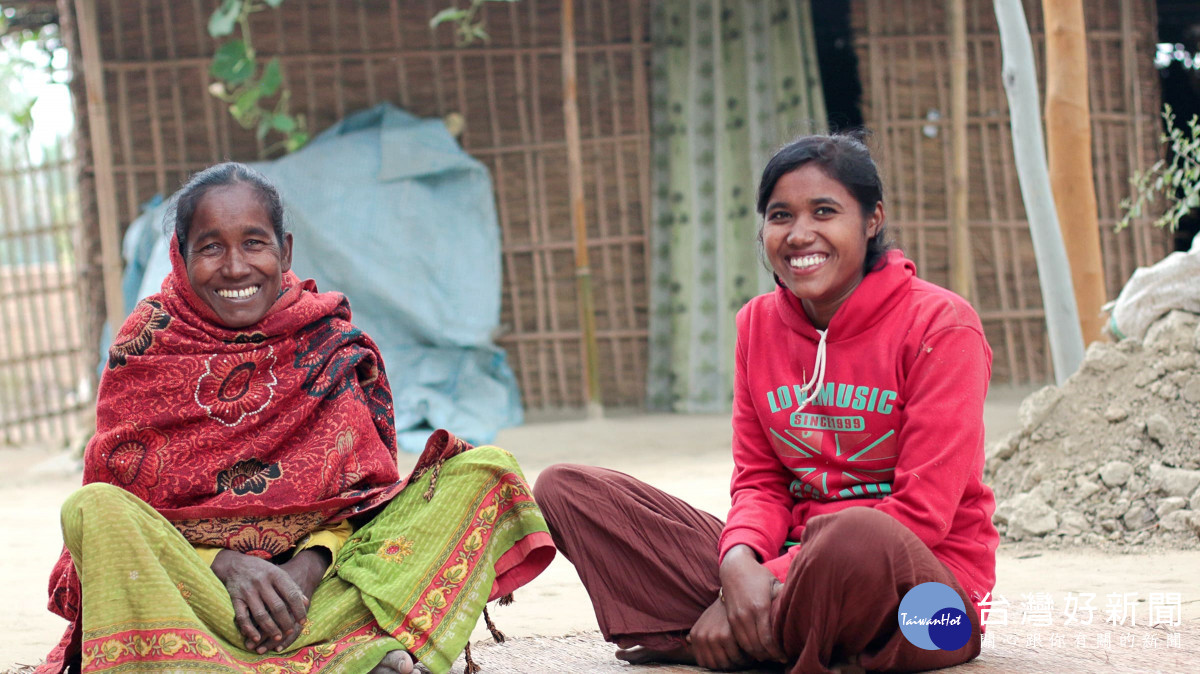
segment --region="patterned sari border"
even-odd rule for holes
[[[376,621],[370,620],[353,631],[330,642],[310,645],[286,655],[266,655],[254,663],[234,662],[217,640],[197,629],[131,630],[85,641],[82,650],[82,667],[88,671],[155,670],[154,663],[162,663],[168,669],[185,669],[199,671],[223,671],[247,674],[277,674],[314,672],[334,664],[355,647],[368,644],[388,635],[380,629]]]

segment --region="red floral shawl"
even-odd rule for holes
[[[386,503],[408,483],[398,475],[391,392],[376,343],[350,323],[349,302],[339,292],[317,293],[315,283],[285,272],[280,297],[260,322],[241,331],[224,328],[191,287],[174,239],[170,247],[173,269],[158,293],[138,303],[113,342],[98,392],[97,432],[86,448],[83,483],[105,482],[120,486],[144,500],[173,523],[189,541],[270,558],[293,548],[302,537],[324,523],[333,523]],[[79,586],[69,554],[64,550],[50,580],[50,610],[74,622],[78,615]],[[441,430],[432,437],[413,474],[469,447]]]

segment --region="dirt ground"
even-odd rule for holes
[[[598,420],[543,421],[503,431],[496,443],[516,454],[531,483],[545,466],[563,461],[602,465],[630,473],[697,506],[723,516],[729,507],[728,482],[732,465],[729,453],[731,431],[727,415],[614,415]],[[1015,625],[1038,617],[1038,607],[1046,604],[1035,593],[1047,595],[1054,605],[1053,627],[1047,627],[1045,649],[1081,648],[1061,613],[1069,595],[1095,594],[1096,622],[1103,622],[1109,593],[1137,595],[1129,598],[1139,626],[1148,621],[1153,593],[1179,593],[1178,616],[1183,640],[1200,640],[1200,551],[1171,551],[1142,548],[1120,555],[1082,547],[1054,551],[1005,545],[999,551],[997,598],[1007,600],[1007,620]],[[57,642],[65,623],[45,610],[47,575],[62,545],[57,512],[62,501],[79,483],[78,467],[58,453],[32,448],[0,451],[0,538],[6,547],[0,562],[0,672],[18,663],[36,663]],[[570,564],[559,557],[543,575],[517,593],[512,606],[492,609],[492,618],[511,637],[563,636],[597,629],[588,599]],[[1028,390],[998,389],[991,394],[984,416],[989,439],[997,439],[1017,426],[1017,406]],[[1000,640],[993,647],[996,655],[1020,646]],[[482,625],[477,629],[472,641],[488,636]],[[1023,615],[1022,602],[1033,601],[1032,610]],[[1057,644],[1051,634],[1064,635],[1066,644]],[[1162,648],[1172,648],[1163,631]],[[1194,652],[1200,643],[1181,644]],[[415,457],[402,457],[410,465]]]

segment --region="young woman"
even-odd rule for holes
[[[283,202],[261,173],[229,162],[196,174],[177,198],[171,272],[159,293],[139,302],[115,339],[99,389],[96,434],[85,451],[84,485],[61,509],[65,548],[51,579],[50,609],[72,622],[40,672],[62,671],[359,672],[408,674],[417,660],[434,673],[446,672],[465,645],[486,601],[508,594],[544,570],[554,553],[544,522],[513,456],[496,447],[473,448],[442,430],[434,433],[411,476],[398,474],[391,391],[376,344],[352,324],[349,303],[340,293],[321,293],[290,271],[293,237],[283,229]]]
[[[780,150],[766,165],[756,207],[763,218],[758,239],[779,287],[752,300],[738,313],[733,431],[732,507],[725,523],[629,476],[601,468],[558,464],[543,472],[534,489],[560,551],[575,564],[593,602],[604,636],[621,647],[617,657],[635,662],[680,661],[722,670],[760,661],[787,662],[792,672],[822,672],[841,667],[899,671],[942,667],[971,660],[980,651],[976,604],[993,588],[997,534],[991,522],[995,498],[981,480],[984,461],[982,413],[992,358],[977,315],[963,298],[916,277],[915,265],[887,244],[881,181],[866,146],[849,135],[803,137]],[[962,599],[973,632],[957,650],[925,650],[910,643],[898,627],[897,608],[908,590],[927,581],[946,584]]]

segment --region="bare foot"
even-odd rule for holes
[[[411,674],[414,668],[411,656],[405,650],[395,650],[386,654],[377,666],[371,670],[371,674]]]
[[[859,655],[855,655],[848,657],[845,661],[835,662],[829,667],[837,674],[864,674],[868,671],[859,664]]]
[[[688,645],[682,645],[676,648],[668,650],[655,650],[639,646],[619,649],[615,654],[618,659],[634,664],[646,664],[655,663],[695,665],[696,661]]]

